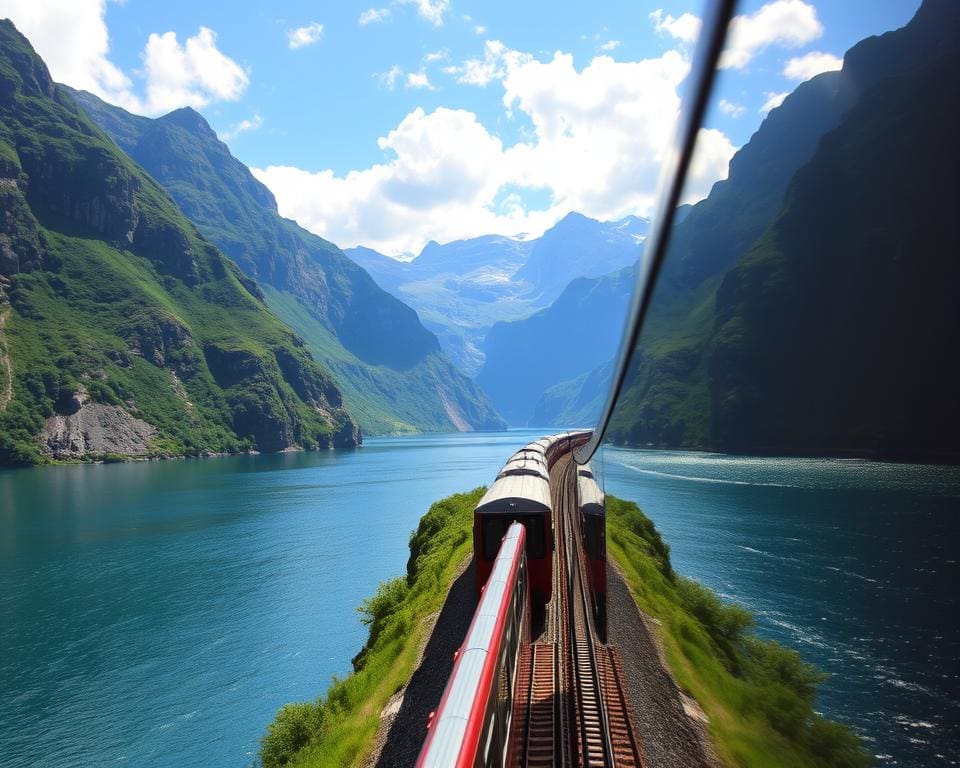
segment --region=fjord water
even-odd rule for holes
[[[815,710],[853,726],[865,738],[877,764],[927,768],[957,764],[960,753],[960,550],[960,468],[821,459],[755,458],[696,453],[618,449],[607,446],[594,464],[602,464],[608,493],[638,501],[670,544],[673,568],[752,610],[759,633],[800,651],[805,659],[830,674],[820,691]]]
[[[253,763],[260,737],[280,705],[321,695],[334,674],[345,675],[366,637],[355,608],[384,580],[405,573],[409,535],[432,501],[487,483],[508,454],[540,433],[514,432],[369,441],[360,451],[340,453],[293,453],[130,464],[65,466],[0,472],[0,765],[6,768],[100,766],[244,766]]]
[[[383,580],[404,573],[408,535],[432,500],[488,483],[509,452],[540,432],[373,439],[359,452],[268,455],[119,465],[50,467],[0,474],[0,766],[244,766],[253,763],[258,740],[279,705],[321,694],[333,674],[346,674],[366,635],[354,608]],[[696,454],[656,453],[605,448],[602,465],[608,491],[640,502],[672,545],[675,567],[756,610],[761,631],[790,645],[832,673],[817,708],[858,727],[884,763],[915,766],[948,764],[958,752],[958,690],[955,579],[960,477],[957,470],[848,462],[734,458]]]

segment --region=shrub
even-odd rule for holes
[[[298,751],[313,739],[319,736],[322,731],[324,719],[324,711],[321,705],[304,702],[288,704],[282,707],[278,712],[261,741],[261,759],[264,768],[278,768],[288,763]]]

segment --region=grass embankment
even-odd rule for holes
[[[721,759],[728,765],[755,768],[794,766],[856,768],[870,762],[850,729],[816,715],[812,707],[823,674],[803,661],[798,653],[750,633],[754,618],[743,608],[722,603],[713,592],[672,572],[667,544],[635,504],[607,496],[609,554],[624,568],[631,591],[641,609],[660,620],[667,659],[677,681],[710,717],[710,733]],[[354,661],[355,672],[344,679],[335,679],[326,695],[312,703],[289,704],[281,709],[262,740],[261,756],[265,768],[357,765],[370,748],[385,703],[408,682],[428,624],[423,620],[440,608],[459,565],[471,549],[472,512],[484,489],[478,489],[434,503],[411,538],[407,575],[385,583],[359,609],[371,631],[366,645]]]
[[[390,697],[407,683],[413,671],[418,651],[428,627],[425,618],[440,609],[460,564],[471,549],[472,512],[485,489],[479,488],[471,492],[452,496],[433,504],[411,537],[407,575],[384,583],[359,609],[370,630],[367,644],[354,660],[355,672],[343,679],[335,679],[326,695],[315,702],[289,704],[281,709],[262,740],[261,759],[265,768],[278,766],[339,768],[357,764],[368,750],[380,722],[380,713]]]
[[[743,607],[723,603],[711,590],[672,572],[668,548],[651,522],[635,504],[607,496],[607,553],[623,567],[631,592],[641,610],[661,621],[660,635],[672,673],[683,689],[699,703],[710,719],[709,730],[718,753],[725,764],[755,768],[797,766],[854,768],[871,762],[858,739],[847,726],[823,718],[813,710],[817,687],[826,676],[802,660],[800,654],[750,632],[755,620]]]

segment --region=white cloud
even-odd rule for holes
[[[617,40],[610,40],[599,46],[600,50],[607,52],[612,51],[619,47],[621,45],[621,41]]]
[[[393,65],[390,69],[377,75],[380,85],[392,90],[394,89],[398,80],[403,74],[402,68],[398,65]]]
[[[719,103],[719,109],[725,114],[734,118],[738,118],[745,114],[747,110],[744,106],[737,104],[726,99],[721,99]]]
[[[823,72],[839,70],[843,65],[842,59],[830,53],[814,51],[803,56],[790,59],[784,67],[783,74],[789,78],[799,80],[807,80]]]
[[[377,143],[386,154],[382,162],[341,175],[329,170],[310,172],[298,168],[277,166],[253,171],[275,193],[282,213],[343,246],[362,244],[393,254],[418,251],[430,239],[445,241],[487,233],[540,233],[572,209],[604,219],[651,211],[663,156],[671,140],[680,103],[678,91],[690,64],[679,52],[671,51],[658,58],[634,62],[618,62],[600,55],[578,71],[571,55],[559,52],[544,62],[491,40],[482,59],[474,67],[458,67],[453,74],[479,84],[500,81],[504,109],[532,125],[524,139],[506,147],[471,111],[440,108],[428,113],[417,108]],[[725,135],[716,130],[704,130],[684,199],[690,202],[703,197],[715,181],[725,177],[734,148]],[[551,202],[541,211],[525,208],[524,193],[534,191]]]
[[[252,118],[242,120],[231,126],[226,130],[217,135],[222,141],[227,142],[244,133],[257,130],[263,125],[263,118],[259,113],[255,113]]]
[[[487,31],[487,27],[481,25],[477,25],[473,28],[476,35],[480,36],[484,35]]]
[[[501,42],[497,40],[489,40],[485,42],[483,59],[469,59],[459,66],[448,67],[444,71],[455,76],[458,83],[482,86],[488,85],[491,81],[502,79],[509,68],[519,66],[531,60],[531,55],[509,49]]]
[[[143,56],[146,79],[146,111],[153,114],[165,112],[184,106],[201,107],[216,100],[233,101],[240,97],[249,83],[248,75],[237,63],[219,51],[216,46],[216,33],[202,26],[197,35],[188,38],[181,47],[174,32],[150,35]]]
[[[107,0],[76,0],[66,3],[55,0],[1,0],[0,16],[8,16],[27,37],[48,66],[55,80],[91,92],[112,103],[139,114],[156,115],[182,106],[202,107],[215,101],[237,100],[249,84],[248,74],[240,65],[217,48],[216,32],[204,27],[180,44],[175,33],[151,34],[141,55],[144,67],[135,74],[136,82],[109,60],[109,37],[105,19]],[[143,96],[137,92],[142,81]]]
[[[309,24],[295,29],[287,30],[288,45],[290,49],[296,49],[314,44],[322,39],[324,28],[323,24],[316,22],[312,22]]]
[[[816,8],[803,0],[774,0],[763,6],[753,14],[736,16],[731,23],[725,50],[721,58],[720,67],[742,69],[758,54],[771,45],[787,48],[800,47],[823,35],[823,26],[817,16]]]
[[[446,49],[441,49],[436,51],[430,52],[424,55],[422,61],[426,64],[434,63],[434,62],[447,60],[449,57],[449,51]]]
[[[677,18],[664,13],[662,9],[657,9],[649,14],[649,18],[653,21],[655,29],[660,33],[669,35],[675,39],[685,43],[693,43],[699,35],[701,27],[701,20],[692,14],[684,13]]]
[[[372,23],[379,23],[385,21],[390,15],[390,8],[371,8],[362,12],[359,17],[358,22],[362,27]]]
[[[780,106],[784,100],[789,94],[789,92],[767,92],[763,95],[767,97],[765,102],[761,107],[759,111],[764,114]]]
[[[406,81],[406,87],[413,89],[420,89],[435,90],[426,73],[421,71],[422,72],[411,72],[407,74]]]
[[[415,5],[420,16],[428,21],[435,26],[439,27],[443,25],[443,16],[449,10],[450,4],[449,0],[398,0],[400,3],[405,4]]]
[[[128,76],[109,60],[109,38],[105,20],[106,0],[75,0],[66,4],[55,0],[3,0],[0,4],[0,17],[9,17],[30,42],[46,63],[54,79],[80,89],[89,91],[122,106],[130,106],[132,84]]]

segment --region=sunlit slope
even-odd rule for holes
[[[380,288],[367,273],[332,244],[279,216],[273,195],[229,151],[199,114],[187,107],[153,120],[135,116],[83,92],[73,92],[76,99],[128,154],[154,176],[202,232],[234,259],[244,272],[266,287],[271,307],[304,338],[313,353],[332,371],[349,407],[367,433],[503,428],[503,424],[482,393],[445,358],[434,335],[425,328],[412,309]]]
[[[269,312],[258,289],[184,218],[171,199],[54,85],[44,64],[9,21],[0,21],[0,190],[4,215],[0,220],[0,327],[4,391],[0,404],[0,464],[37,462],[46,458],[84,458],[106,454],[147,455],[354,445],[359,434],[341,403],[340,392],[291,331]]]

